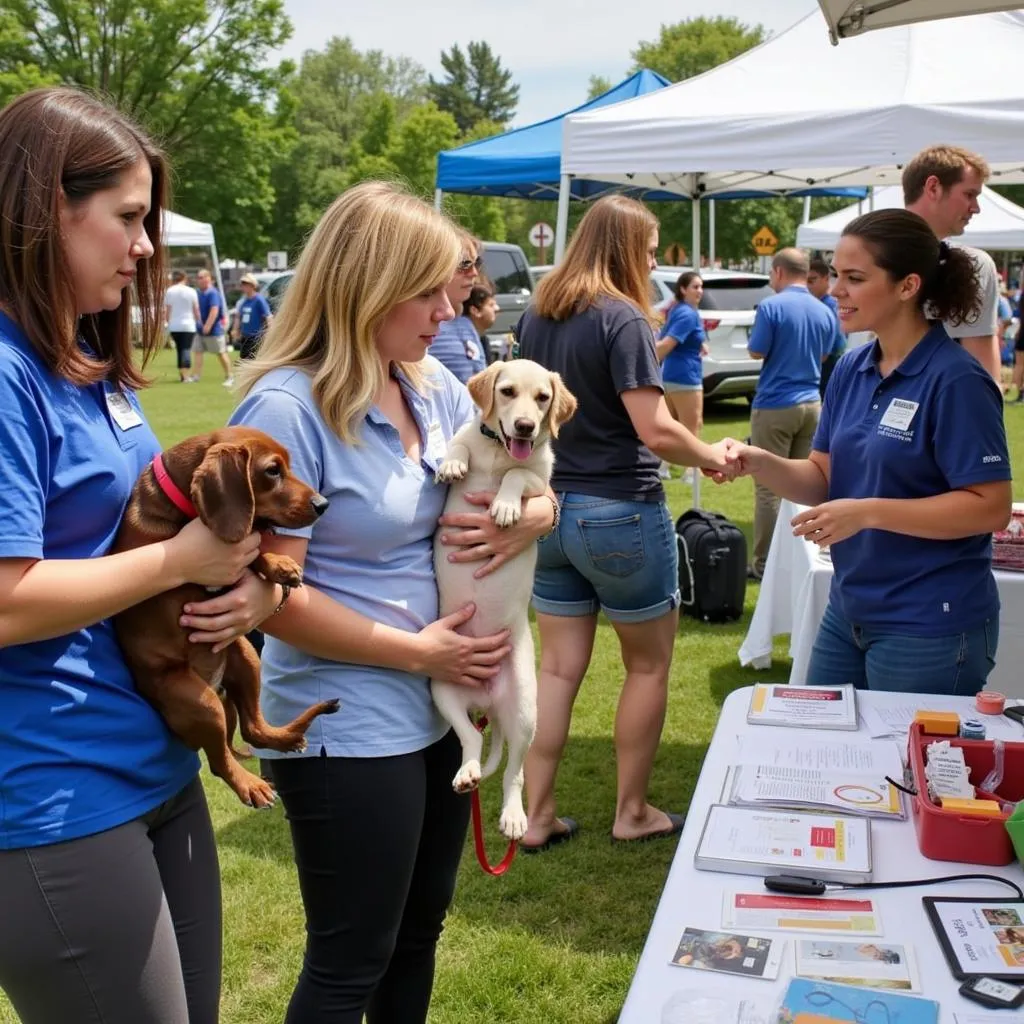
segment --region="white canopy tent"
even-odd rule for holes
[[[957,236],[956,242],[984,249],[1002,251],[1024,251],[1024,209],[990,189],[984,188],[979,201],[980,213],[973,217],[963,235]],[[834,250],[844,227],[862,212],[867,212],[867,203],[858,203],[801,225],[797,232],[797,246],[810,249]],[[897,209],[903,206],[903,189],[897,185],[874,190],[873,209]]]
[[[1001,11],[1015,10],[1021,6],[1020,0],[1008,2],[991,2],[987,0],[819,0],[819,5],[827,23],[833,44],[837,44],[840,38],[847,38],[870,30],[914,23],[922,21]]]
[[[212,224],[197,221],[164,209],[163,213],[162,232],[165,246],[172,247],[205,248],[210,250],[214,273],[220,293],[226,298]]]
[[[902,164],[923,147],[949,141],[984,154],[993,168],[995,182],[1024,183],[1024,79],[1006,72],[1017,65],[1024,48],[1024,14],[1000,13],[893,28],[854,38],[837,49],[831,46],[814,11],[790,29],[709,72],[648,95],[596,111],[571,115],[565,119],[556,254],[561,255],[568,215],[568,186],[575,177],[677,192],[695,200],[743,188],[782,191],[828,185],[886,185],[899,183]],[[699,219],[695,216],[695,242],[699,242]]]

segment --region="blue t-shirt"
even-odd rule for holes
[[[213,307],[217,307],[219,312],[212,327],[207,336],[215,337],[223,334],[223,318],[226,313],[226,306],[222,295],[216,287],[212,287],[198,292],[198,298],[201,322],[197,326],[199,333],[204,335],[204,327]]]
[[[242,300],[239,310],[240,333],[242,337],[251,338],[259,336],[263,332],[267,319],[271,313],[269,305],[265,297],[258,293]]]
[[[782,291],[764,300],[758,305],[748,344],[749,351],[763,358],[752,408],[784,408],[820,400],[821,365],[824,358],[842,346],[843,342],[837,318],[824,303],[817,299],[803,286],[789,286]]]
[[[0,647],[0,849],[14,849],[55,843],[101,832],[136,818],[180,791],[198,773],[198,758],[172,735],[157,712],[137,691],[117,643],[110,619],[58,638]],[[160,447],[131,393],[118,394],[108,382],[79,387],[51,374],[19,328],[0,312],[0,522],[0,557],[22,559],[81,559],[108,554],[133,485]],[[111,409],[124,421],[137,421],[137,425],[120,427]]]
[[[486,358],[482,343],[471,320],[465,316],[458,316],[452,320],[441,322],[439,326],[439,332],[430,346],[430,355],[438,360],[463,383],[478,372],[486,369]]]
[[[670,311],[659,338],[672,337],[678,342],[665,357],[662,364],[663,381],[692,386],[701,385],[703,381],[703,371],[700,351],[705,339],[703,323],[696,309],[685,302],[677,302]]]
[[[820,300],[822,302],[838,317],[838,302],[834,296],[827,292]]]
[[[831,473],[829,499],[852,498],[918,499],[982,483],[1010,480],[1011,474],[1000,392],[989,374],[936,324],[885,380],[878,371],[878,342],[852,349],[839,361],[829,382],[813,448],[830,456]],[[849,622],[911,635],[940,636],[971,630],[998,615],[999,599],[991,569],[992,545],[990,533],[953,540],[930,540],[879,530],[865,530],[832,546],[831,555],[835,571],[830,598]]]
[[[438,617],[438,596],[433,560],[433,539],[447,496],[447,486],[436,483],[433,477],[455,432],[476,413],[467,390],[429,355],[424,362],[429,386],[420,395],[403,376],[397,377],[420,433],[422,457],[415,463],[405,454],[398,431],[376,407],[371,408],[358,433],[359,445],[344,444],[324,423],[311,392],[311,377],[294,369],[277,369],[263,377],[234,413],[231,422],[253,426],[271,434],[290,451],[293,471],[331,501],[328,509],[312,528],[278,532],[309,538],[304,581],[341,604],[382,624],[417,633]],[[262,654],[262,708],[269,722],[282,725],[319,700],[340,697],[340,712],[316,719],[307,733],[308,747],[303,756],[261,751],[260,757],[315,756],[373,757],[398,755],[426,748],[449,729],[432,704],[427,676],[382,667],[343,663],[316,657],[268,635]]]

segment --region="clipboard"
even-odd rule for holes
[[[940,897],[928,896],[921,898],[924,908],[953,976],[960,981],[983,977],[1024,984],[1024,955],[1018,967],[1005,963],[1005,971],[997,958],[986,956],[977,963],[977,970],[972,970],[966,958],[960,955],[960,950],[969,945],[982,946],[981,953],[998,953],[1006,960],[1014,960],[1014,954],[1005,950],[1024,949],[1024,944],[1018,945],[1000,942],[997,933],[1007,928],[1019,930],[1024,935],[1024,899],[981,899],[974,897]],[[949,911],[944,915],[943,908],[957,905],[968,905],[978,909],[976,914],[967,915],[971,920],[966,940],[959,948],[955,940],[950,938],[949,926],[944,918],[949,916]],[[1019,926],[1011,923],[1011,916],[1016,916]],[[1000,918],[995,917],[1000,910],[1008,912]]]

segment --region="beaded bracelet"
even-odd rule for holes
[[[274,610],[271,614],[272,616],[278,614],[283,609],[289,598],[292,591],[291,587],[281,583],[282,592],[282,596],[280,601]]]

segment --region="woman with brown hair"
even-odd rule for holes
[[[186,582],[237,589],[197,607],[198,641],[210,641],[211,614],[217,615],[218,640],[241,635],[272,611],[281,594],[246,569],[259,550],[258,534],[227,546],[196,520],[170,540],[110,556],[109,552],[132,487],[159,448],[133,392],[145,382],[132,360],[131,309],[123,294],[133,283],[139,304],[144,357],[162,345],[161,215],[168,176],[163,156],[137,127],[97,99],[59,87],[26,93],[0,111],[0,433],[0,795],[0,984],[24,1024],[214,1024],[218,1018],[221,942],[220,885],[215,843],[194,753],[181,744],[137,691],[114,636],[111,618],[123,609]]]
[[[538,731],[526,763],[530,824],[522,849],[544,849],[573,835],[578,827],[572,819],[555,817],[554,780],[568,733],[573,705],[592,655],[599,610],[603,610],[618,634],[626,674],[614,727],[619,787],[611,836],[621,842],[675,835],[683,820],[648,804],[647,787],[665,716],[668,678],[678,618],[679,590],[676,540],[659,473],[660,460],[711,469],[725,466],[724,445],[705,445],[673,418],[665,399],[653,332],[648,283],[658,244],[658,221],[641,203],[616,195],[599,200],[583,218],[562,262],[541,281],[534,306],[523,315],[517,330],[521,355],[560,373],[580,404],[575,417],[560,430],[552,485],[561,503],[561,524],[540,543],[533,597],[542,646],[538,686]]]

